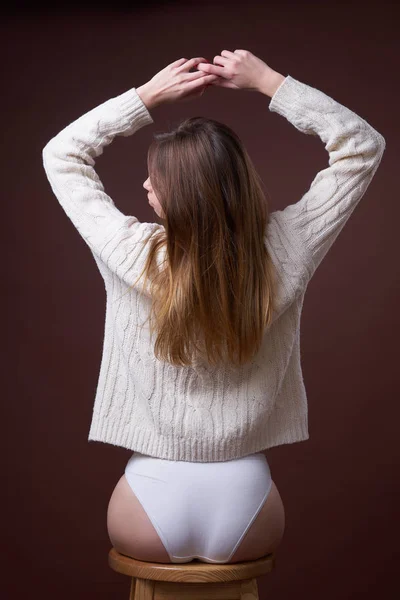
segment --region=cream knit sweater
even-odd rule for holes
[[[316,175],[309,189],[299,201],[271,214],[265,234],[265,242],[279,275],[277,308],[272,325],[266,331],[261,349],[250,363],[240,368],[212,368],[206,364],[197,364],[192,367],[176,367],[155,358],[147,324],[143,327],[149,313],[150,298],[139,282],[130,292],[125,293],[141,272],[149,243],[143,245],[142,238],[164,226],[157,223],[147,223],[121,213],[107,194],[94,168],[95,160],[117,135],[128,136],[154,120],[134,88],[97,106],[69,125],[47,143],[43,151],[44,168],[52,189],[63,209],[89,247],[105,283],[106,307],[103,352],[89,435],[88,439],[108,443],[164,459],[201,462],[226,461],[275,446],[305,440],[309,438],[307,401],[300,360],[300,318],[306,288],[312,276],[366,191],[380,163],[385,147],[384,137],[362,118],[324,93],[287,75],[269,102],[269,110],[280,114],[302,133],[320,136],[329,155],[328,166]]]

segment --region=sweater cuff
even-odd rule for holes
[[[293,108],[293,104],[305,93],[305,85],[289,75],[287,75],[272,97],[269,106],[269,110],[273,112],[277,112],[284,115],[288,109]]]
[[[135,122],[137,128],[139,128],[154,122],[154,121],[148,109],[137,92],[136,88],[132,88],[113,99],[118,103],[122,118],[129,124],[130,123]]]

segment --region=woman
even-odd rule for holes
[[[265,452],[230,461],[230,479],[236,489],[233,493],[240,494],[245,474],[252,479],[252,488],[247,487],[247,499],[242,489],[241,507],[228,505],[232,490],[219,490],[217,484],[227,472],[227,465],[223,463],[194,463],[170,461],[168,466],[175,469],[169,476],[169,494],[163,498],[163,504],[157,512],[155,491],[149,488],[142,489],[143,499],[149,513],[151,498],[153,503],[151,520],[137,497],[138,489],[146,480],[147,473],[156,477],[150,463],[159,462],[158,467],[162,470],[164,461],[136,453],[131,458],[111,497],[108,508],[107,523],[110,540],[119,552],[140,560],[159,562],[187,562],[196,559],[202,562],[218,562],[231,563],[259,558],[275,550],[283,537],[285,522],[284,506],[278,490],[271,476]],[[222,65],[218,67],[199,62],[197,68],[218,77],[208,84],[237,89],[257,90],[271,97],[285,78],[252,54],[241,50],[234,52],[224,51],[214,59],[214,65]],[[220,512],[231,512],[235,524],[222,524],[222,516],[215,518],[221,531],[220,536],[207,556],[201,553],[199,543],[202,536],[211,536],[210,513],[216,514]],[[188,536],[188,507],[184,506],[186,519],[174,516],[178,504],[190,502],[184,483],[188,485],[188,479],[192,479],[190,487],[196,486],[196,503],[191,517],[195,530],[192,536]],[[165,94],[170,86],[176,86],[173,78],[166,76],[148,87],[143,86],[137,90],[146,105],[151,108],[154,91]],[[165,214],[149,177],[144,184],[150,203],[159,217],[163,219]],[[180,547],[180,556],[171,553],[171,549]],[[164,515],[164,529],[156,520]],[[167,521],[170,525],[166,532]]]
[[[299,328],[301,309],[307,284],[365,192],[380,163],[385,146],[384,138],[360,117],[322,92],[274,70],[247,50],[224,51],[210,64],[203,58],[174,61],[144,85],[98,107],[61,132],[43,150],[44,166],[56,196],[90,247],[106,283],[108,298],[104,353],[89,439],[125,446],[134,451],[109,501],[107,520],[109,537],[117,551],[143,561],[229,563],[256,559],[277,549],[284,534],[285,518],[282,500],[270,472],[266,452],[269,447],[308,439],[306,396],[300,368]],[[150,226],[121,214],[104,191],[93,167],[93,159],[116,134],[128,135],[152,119],[148,111],[163,103],[200,96],[209,85],[261,92],[271,98],[269,109],[280,113],[304,133],[321,136],[330,155],[329,167],[319,173],[301,200],[269,215],[259,178],[239,138],[226,126],[210,119],[190,118],[171,133],[157,135],[148,155],[149,178],[144,183],[150,202],[164,226]],[[143,271],[151,281],[150,293],[143,298],[136,276],[144,248],[149,249]],[[140,318],[141,310],[156,319],[149,332],[159,334],[154,346]],[[143,245],[145,231],[149,236]]]

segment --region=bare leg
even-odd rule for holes
[[[117,483],[109,502],[107,516],[107,527],[110,540],[116,550],[121,553],[143,561],[169,563],[171,562],[167,552],[150,520],[129,484],[124,474]]]
[[[281,542],[284,533],[285,525],[285,515],[283,503],[278,490],[274,482],[272,480],[272,486],[269,494],[263,506],[252,525],[246,534],[229,563],[251,560],[255,560],[269,553],[274,552]]]

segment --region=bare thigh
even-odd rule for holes
[[[119,552],[139,560],[154,562],[171,563],[170,558],[153,525],[123,474],[115,487],[109,502],[107,514],[107,524],[108,534],[114,548]]]
[[[285,525],[285,514],[283,502],[274,481],[272,481],[271,489],[265,502],[262,508],[231,559],[228,563],[251,560],[255,560],[275,551],[281,542],[284,533]]]
[[[143,561],[170,563],[170,558],[164,546],[150,520],[126,479],[125,475],[122,475],[115,488],[109,502],[107,516],[107,527],[110,540],[116,550],[121,553]],[[285,516],[283,504],[276,485],[273,481],[271,490],[262,508],[229,563],[250,560],[254,560],[274,551],[279,545],[283,536],[285,525]]]

